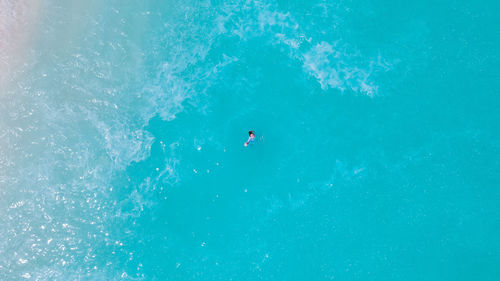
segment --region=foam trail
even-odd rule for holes
[[[333,41],[319,41],[314,34],[309,34],[302,28],[307,23],[300,22],[292,13],[279,11],[273,5],[258,1],[247,1],[243,3],[224,5],[216,19],[219,32],[227,36],[235,36],[245,41],[258,37],[269,40],[275,45],[285,47],[290,58],[303,63],[304,72],[316,78],[323,90],[337,89],[343,92],[347,90],[373,97],[378,91],[378,87],[372,77],[373,73],[389,71],[390,66],[387,62],[380,64],[372,64],[376,59],[368,58],[362,58],[355,49],[349,48],[339,37]],[[380,62],[380,55],[376,60]]]

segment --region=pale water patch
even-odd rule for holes
[[[42,8],[41,1],[37,0],[30,1],[26,0],[0,0],[0,68],[2,71],[2,75],[0,75],[0,90],[5,90],[6,84],[12,81],[18,73],[23,71],[27,64],[31,65],[27,57],[31,57],[29,51],[31,48],[30,43],[32,42],[31,38],[37,30],[37,22],[39,21],[40,13],[43,13]]]

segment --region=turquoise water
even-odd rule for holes
[[[77,1],[48,0],[42,5],[27,48],[24,66],[0,89],[0,280],[500,280],[500,174],[499,141],[500,31],[496,14],[500,5],[494,1],[424,1],[406,2],[362,0],[350,1],[175,1]],[[251,147],[243,147],[249,129],[255,130],[259,141]]]

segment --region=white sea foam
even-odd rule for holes
[[[348,89],[365,94],[371,97],[377,92],[378,87],[370,79],[370,70],[360,69],[359,67],[346,64],[349,58],[346,58],[346,54],[335,50],[335,47],[326,42],[321,42],[312,47],[309,51],[305,53],[303,57],[304,61],[304,70],[309,73],[317,79],[320,84],[322,89],[335,88],[344,91]]]
[[[332,42],[319,41],[314,36],[303,31],[302,26],[310,23],[300,23],[290,12],[279,11],[270,4],[260,1],[237,1],[223,6],[220,13],[216,18],[217,33],[228,36],[236,36],[245,41],[257,37],[267,38],[270,42],[278,46],[284,46],[291,59],[299,61],[303,64],[304,72],[316,79],[323,90],[336,89],[344,92],[348,90],[372,97],[376,95],[379,89],[373,76],[374,72],[386,71],[390,70],[390,65],[380,57],[374,58],[363,58],[356,50],[351,48],[339,38]],[[324,6],[324,10],[332,8]]]

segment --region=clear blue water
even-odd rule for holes
[[[500,279],[500,172],[499,144],[500,32],[497,14],[500,5],[495,1],[375,1],[371,0],[215,1],[89,1],[85,2],[50,0],[42,4],[21,72],[12,76],[0,95],[0,280],[491,280]],[[249,129],[255,129],[259,142],[250,147],[243,147]]]

